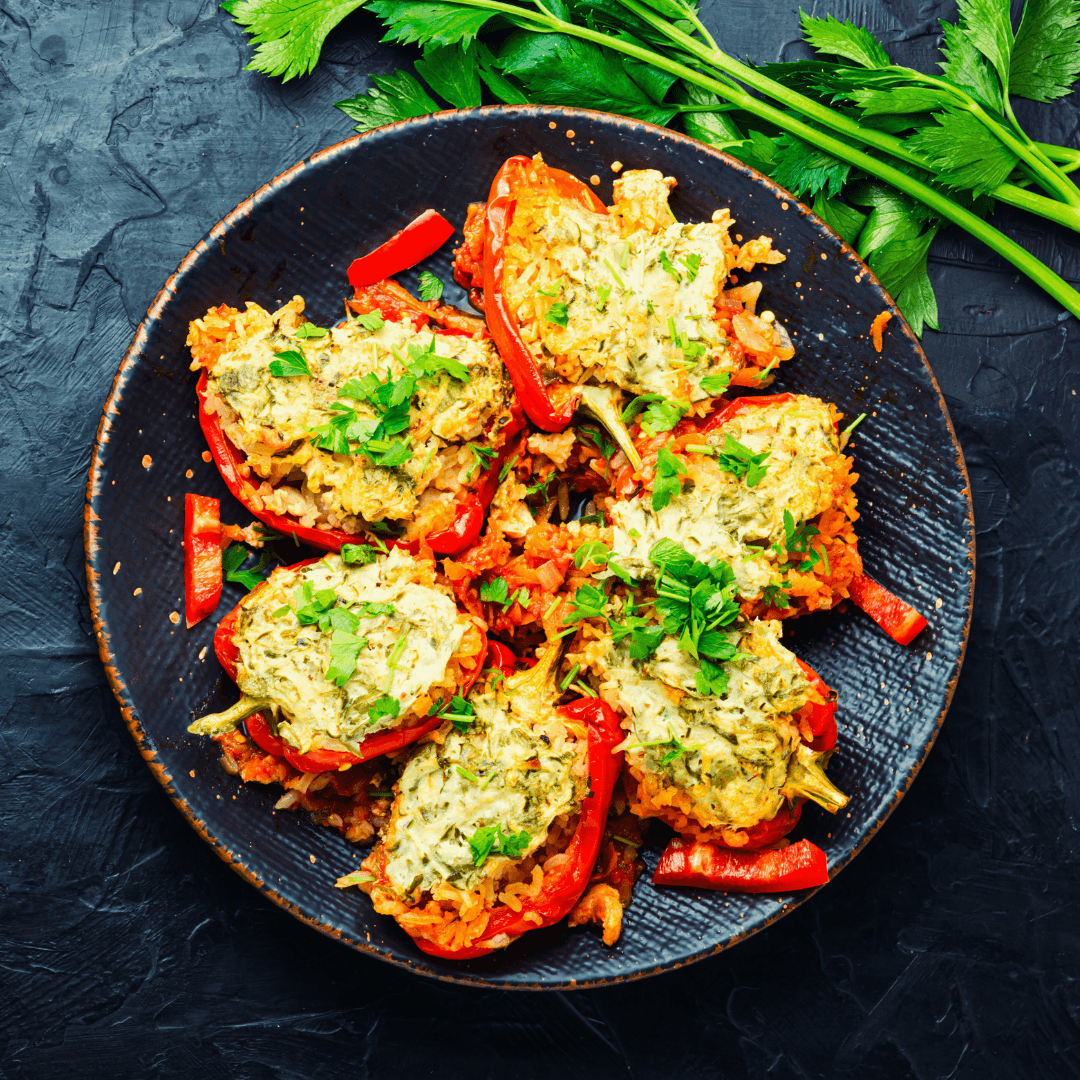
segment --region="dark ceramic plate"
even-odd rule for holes
[[[390,918],[375,916],[366,897],[333,888],[336,877],[357,868],[364,853],[297,813],[271,811],[280,790],[242,784],[221,770],[214,744],[185,733],[192,716],[233,699],[212,651],[213,619],[187,631],[169,615],[182,612],[184,492],[221,496],[223,520],[247,524],[251,517],[228,494],[213,465],[205,463],[185,340],[187,323],[211,305],[255,300],[270,310],[297,293],[306,297],[310,317],[324,326],[341,318],[347,265],[425,208],[435,207],[460,229],[468,202],[485,198],[491,178],[506,156],[541,151],[548,163],[600,181],[599,194],[610,202],[613,161],[630,168],[652,167],[679,178],[672,204],[680,221],[706,220],[717,207],[730,206],[740,236],[770,235],[788,260],[764,273],[765,300],[790,329],[799,353],[783,368],[775,389],[818,394],[851,415],[870,413],[850,445],[860,476],[860,545],[868,572],[921,609],[931,623],[911,648],[898,647],[859,611],[840,611],[787,624],[787,641],[840,692],[840,741],[829,774],[853,799],[837,819],[815,811],[804,816],[803,834],[824,848],[834,875],[853,858],[899,801],[928,753],[951,698],[965,647],[974,577],[973,526],[965,466],[940,393],[917,340],[898,316],[890,324],[880,356],[867,337],[875,314],[895,308],[865,266],[818,218],[770,182],[732,159],[668,130],[599,113],[515,106],[463,111],[403,123],[340,143],[291,168],[243,203],[198,244],[158,295],[125,356],[104,410],[89,478],[86,529],[88,575],[101,654],[133,735],[170,797],[221,857],[284,909],[347,945],[417,971],[462,982],[556,989],[640,977],[698,960],[757,932],[807,896],[735,896],[639,885],[616,947],[605,948],[593,928],[536,930],[499,956],[457,964],[424,956]],[[451,243],[425,265],[449,282]],[[239,587],[227,584],[220,614],[239,600]],[[449,301],[464,304],[463,294],[451,285]],[[659,852],[645,852],[651,871]]]

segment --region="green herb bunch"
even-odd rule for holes
[[[481,105],[485,91],[505,104],[537,103],[598,109],[666,125],[679,122],[686,132],[751,164],[812,205],[870,264],[916,329],[937,325],[937,306],[926,270],[926,253],[935,234],[946,222],[959,225],[1028,275],[1072,313],[1080,315],[1080,294],[1033,255],[985,221],[999,200],[1080,231],[1080,191],[1067,175],[1080,166],[1080,150],[1034,142],[1016,121],[1011,95],[1047,103],[1068,93],[1080,70],[1080,0],[1027,0],[1018,27],[1011,23],[1009,0],[961,0],[956,24],[944,23],[942,74],[936,77],[894,64],[873,34],[848,22],[803,16],[803,29],[819,60],[760,66],[741,63],[720,50],[689,0],[439,0],[229,0],[223,5],[258,43],[250,68],[287,79],[312,70],[327,34],[346,15],[365,4],[386,26],[385,40],[422,47],[414,71],[373,77],[373,88],[337,104],[362,130],[440,109],[440,98],[458,108]]]

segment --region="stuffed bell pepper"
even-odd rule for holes
[[[204,716],[188,727],[192,733],[216,736],[245,724],[249,737],[266,752],[283,757],[292,767],[308,774],[340,769],[403,748],[440,725],[454,698],[467,694],[480,671],[486,651],[485,627],[473,617],[459,611],[448,588],[437,583],[434,564],[397,548],[379,556],[372,547],[359,547],[346,553],[358,561],[351,565],[336,554],[277,570],[248,594],[221,623],[214,639],[219,660],[243,693],[239,703],[221,713]]]
[[[341,887],[357,884],[372,897],[376,911],[393,916],[424,952],[452,959],[472,959],[505,947],[529,930],[553,924],[570,914],[589,882],[603,836],[608,807],[619,765],[612,751],[622,736],[616,716],[606,703],[590,697],[556,708],[560,692],[552,679],[558,648],[549,644],[534,667],[476,692],[451,718],[453,726],[441,740],[423,744],[409,759],[398,782],[390,825],[361,870],[338,881]]]
[[[212,454],[230,490],[257,518],[273,529],[331,551],[372,532],[397,535],[406,543],[424,543],[442,553],[461,549],[477,536],[508,439],[522,424],[512,413],[514,395],[498,354],[477,319],[417,301],[393,281],[357,290],[346,324],[325,330],[303,319],[304,302],[299,296],[272,314],[251,302],[244,313],[223,305],[191,323],[188,338],[198,379],[199,417]],[[438,318],[453,327],[431,325]]]
[[[455,276],[486,314],[488,327],[508,367],[524,409],[536,425],[551,432],[565,428],[579,402],[604,422],[622,444],[617,405],[620,390],[630,395],[654,394],[694,405],[721,394],[729,384],[764,386],[776,364],[794,355],[787,333],[777,324],[754,315],[762,283],[734,287],[733,272],[784,260],[764,236],[738,246],[729,234],[734,222],[726,209],[716,210],[710,223],[678,223],[667,202],[676,181],[655,170],[628,171],[614,183],[614,205],[607,209],[588,186],[566,172],[549,167],[538,156],[509,158],[494,180],[488,202],[471,206],[463,244],[456,252]]]

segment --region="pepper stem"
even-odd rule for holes
[[[502,688],[510,700],[513,711],[522,716],[533,718],[543,715],[560,695],[557,685],[557,675],[560,661],[568,643],[565,639],[556,639],[543,646],[536,663],[530,668],[507,678]]]
[[[591,417],[603,425],[629,460],[635,471],[641,470],[642,461],[630,437],[628,429],[621,419],[621,410],[615,405],[620,396],[619,391],[613,388],[586,385],[581,387],[580,408]]]
[[[252,698],[245,695],[233,706],[222,712],[201,717],[190,725],[187,730],[191,733],[199,735],[214,736],[233,730],[247,717],[257,712],[272,709],[272,704],[269,700]]]
[[[849,797],[840,791],[827,777],[821,763],[824,753],[812,751],[804,745],[800,745],[789,765],[787,781],[782,791],[789,799],[800,796],[810,799],[831,813],[835,813],[849,803]]]

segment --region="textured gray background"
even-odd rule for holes
[[[315,76],[283,86],[242,70],[250,51],[235,25],[208,0],[138,3],[3,2],[0,12],[0,562],[0,865],[0,1077],[272,1078],[432,1075],[882,1077],[1076,1076],[1080,1062],[1077,990],[1077,638],[1078,554],[1077,324],[966,237],[950,233],[936,241],[931,268],[947,333],[928,333],[925,343],[966,451],[977,509],[979,580],[967,663],[944,732],[912,791],[866,851],[823,893],[762,935],[694,968],[627,986],[562,996],[482,992],[433,984],[343,950],[271,906],[220,863],[171,807],[138,756],[106,684],[91,633],[82,563],[82,488],[100,407],[123,350],[154,293],[207,228],[274,173],[350,133],[348,120],[330,106],[406,56],[378,44],[374,19],[358,14],[333,34]],[[798,55],[796,10],[775,0],[707,7],[707,21],[727,50],[763,61]],[[952,8],[909,1],[814,8],[868,21],[900,60],[928,69],[937,43],[935,20]],[[1080,273],[1075,237],[1033,219],[1003,214],[999,223],[1075,283]],[[1074,104],[1024,108],[1035,136],[1078,145]]]

